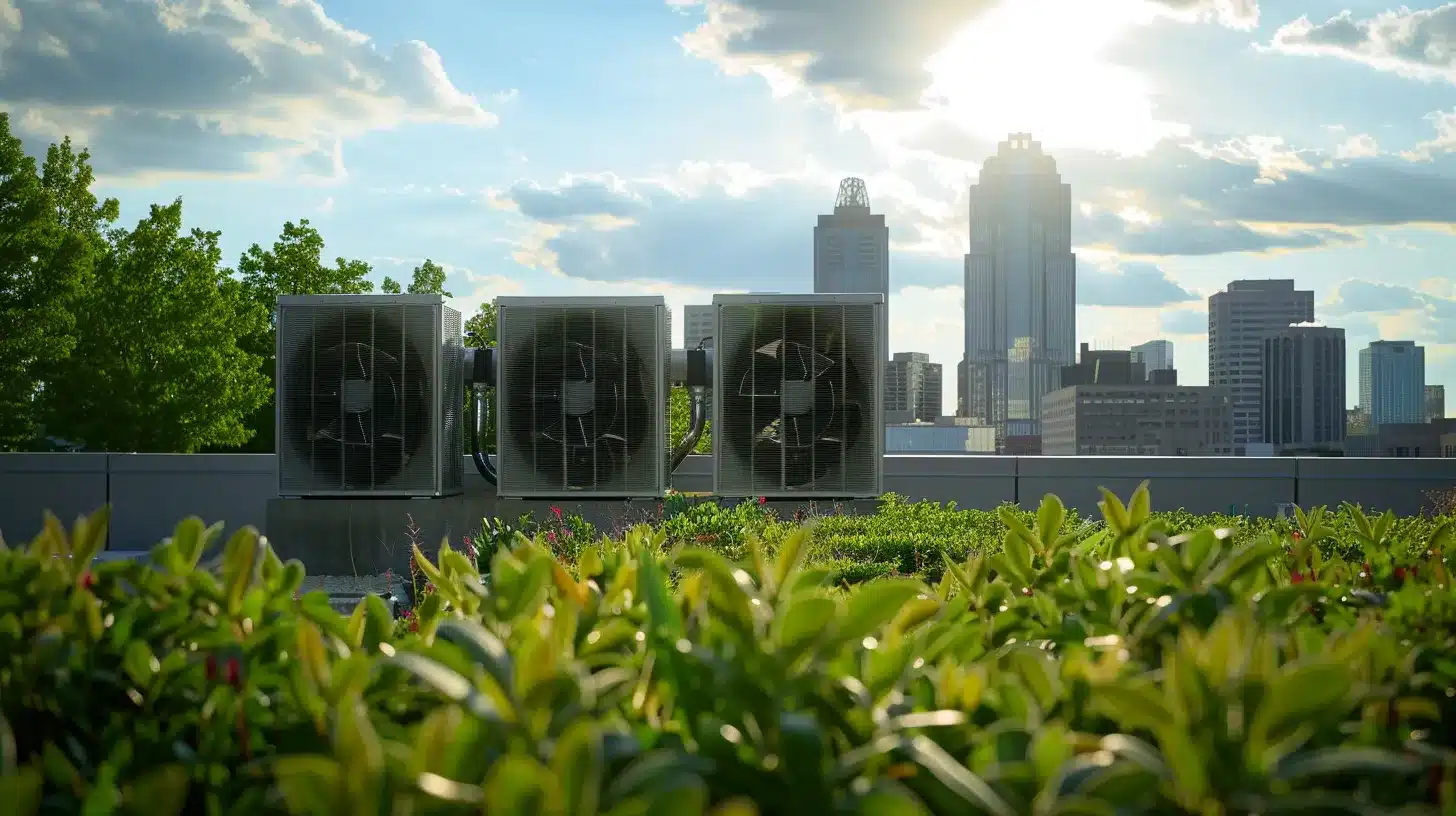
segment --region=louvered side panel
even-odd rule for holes
[[[464,431],[463,398],[464,391],[462,317],[458,311],[445,307],[443,311],[442,360],[444,384],[439,395],[438,402],[442,419],[440,426],[440,444],[436,447],[441,474],[441,492],[447,494],[459,493],[463,488],[464,460],[460,453],[463,448]]]
[[[843,382],[846,399],[858,414],[853,423],[855,430],[846,441],[838,471],[826,487],[833,487],[840,496],[879,496],[881,489],[883,434],[883,366],[888,352],[884,345],[883,307],[877,304],[854,304],[850,305],[821,307],[836,312],[836,326],[843,344],[847,368],[858,375],[854,383]]]
[[[404,454],[397,476],[375,483],[374,491],[412,495],[430,495],[436,492],[441,459],[437,435],[441,384],[438,380],[438,356],[441,352],[439,306],[419,307],[404,306],[392,310],[400,327],[398,343],[404,371],[400,384],[404,395],[398,423]],[[378,475],[385,478],[389,471],[381,471]]]
[[[712,433],[715,470],[714,492],[727,498],[758,495],[753,465],[754,440],[758,430],[754,418],[752,393],[755,379],[754,349],[779,338],[761,336],[757,316],[765,307],[753,305],[725,305],[716,307],[714,392]]]

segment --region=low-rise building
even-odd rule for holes
[[[1233,454],[1231,393],[1227,387],[1144,385],[1081,385],[1062,388],[1045,397],[1041,437],[1042,452],[1047,455],[1145,455],[1168,456],[1224,456]]]

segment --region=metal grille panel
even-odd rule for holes
[[[464,465],[458,455],[445,455],[446,445],[459,449],[460,413],[457,396],[461,391],[459,313],[445,306],[440,295],[324,295],[280,297],[277,314],[277,383],[279,491],[284,496],[438,496],[460,491]]]
[[[500,496],[554,496],[645,497],[662,495],[666,487],[667,434],[666,403],[665,304],[660,297],[636,298],[499,298],[498,305],[499,369],[497,443]]]
[[[886,348],[883,295],[719,295],[714,299],[716,359],[712,422],[715,493],[729,497],[759,496],[807,498],[877,497],[881,494],[883,443],[883,382]]]

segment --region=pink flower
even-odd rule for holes
[[[547,540],[554,543],[556,540],[556,535],[555,531],[547,531],[546,536]]]
[[[550,510],[555,516],[559,520],[561,520],[563,514],[561,508],[557,506],[551,506]]]
[[[759,496],[758,499],[758,504],[762,505],[766,504],[767,500],[765,496]]]

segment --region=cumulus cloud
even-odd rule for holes
[[[757,72],[780,92],[804,86],[829,96],[846,108],[907,109],[918,107],[931,79],[924,66],[929,59],[946,47],[960,30],[1007,0],[903,0],[894,4],[872,0],[843,0],[831,3],[820,0],[667,0],[677,8],[701,7],[706,19],[681,40],[688,51],[736,73]],[[1215,20],[1232,27],[1249,28],[1258,22],[1257,0],[1151,0],[1151,6],[1186,20]]]
[[[1077,270],[1077,302],[1084,305],[1112,307],[1153,307],[1199,299],[1197,295],[1187,290],[1171,279],[1165,271],[1154,264],[1142,263],[1128,263],[1116,268],[1103,268],[1092,264],[1080,263]]]
[[[439,55],[424,42],[410,41],[382,50],[366,36],[331,19],[316,0],[271,0],[162,3],[145,0],[4,0],[0,2],[0,105],[14,114],[22,130],[46,139],[64,133],[92,147],[99,172],[115,175],[161,172],[230,173],[297,170],[325,176],[341,172],[341,139],[404,121],[438,121],[480,126],[494,124],[494,116],[448,78]]]
[[[1363,63],[1377,69],[1419,79],[1439,79],[1456,83],[1456,2],[1434,8],[1414,10],[1403,7],[1362,19],[1348,9],[1318,24],[1303,16],[1279,28],[1268,47],[1284,53],[1319,56],[1330,56]]]
[[[1456,344],[1456,297],[1450,296],[1448,283],[1440,279],[1424,282],[1417,288],[1402,285],[1356,279],[1342,282],[1330,302],[1321,305],[1322,310],[1346,320],[1368,320],[1375,328],[1371,335],[1391,339],[1404,339],[1441,344]]]

